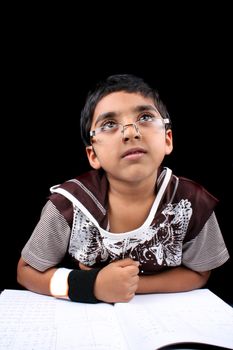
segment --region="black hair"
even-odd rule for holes
[[[83,141],[86,146],[90,145],[90,137],[89,133],[95,108],[98,103],[102,98],[111,93],[120,91],[124,91],[128,93],[138,93],[145,97],[152,98],[154,102],[156,107],[163,118],[168,118],[170,122],[169,124],[166,124],[166,128],[171,128],[171,121],[166,107],[161,100],[157,91],[149,86],[142,78],[135,76],[131,74],[119,74],[110,76],[104,80],[99,82],[94,88],[95,89],[89,91],[86,100],[83,110],[81,112],[80,124],[81,132],[81,136]]]

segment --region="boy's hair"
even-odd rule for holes
[[[171,121],[166,107],[160,98],[158,92],[150,87],[142,78],[129,74],[119,74],[110,76],[105,80],[99,82],[93,90],[89,91],[86,100],[84,107],[81,113],[80,125],[81,129],[81,136],[83,141],[86,146],[90,145],[90,137],[89,133],[95,108],[98,103],[102,98],[111,93],[120,91],[124,91],[128,93],[138,93],[145,97],[152,98],[156,107],[163,118],[167,118]],[[166,129],[171,127],[171,123],[166,125]]]

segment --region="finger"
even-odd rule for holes
[[[129,294],[135,294],[137,290],[137,285],[133,286],[131,286],[128,291]]]
[[[114,262],[114,264],[118,265],[116,266],[124,267],[133,265],[134,266],[139,266],[139,262],[138,261],[134,261],[134,260],[130,258],[126,258],[126,259],[119,260]]]
[[[137,276],[139,273],[139,268],[140,267],[136,266],[130,265],[132,266],[126,266],[125,268],[127,273],[131,276]]]
[[[138,279],[136,275],[135,277],[133,277],[130,281],[129,287],[131,291],[132,290],[136,291],[136,290],[138,286],[139,278]]]
[[[126,302],[127,301],[129,301],[133,299],[135,295],[135,292],[131,292],[133,293],[128,293],[127,298]]]

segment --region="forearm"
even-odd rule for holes
[[[144,293],[151,293],[176,292],[187,291],[200,288],[205,285],[210,275],[210,271],[204,272],[196,272],[187,268],[182,266],[183,267],[172,268],[163,272],[153,275],[140,275],[138,287],[136,292],[137,294]]]
[[[17,269],[17,280],[19,284],[20,284],[28,290],[42,294],[49,295],[54,295],[52,292],[51,288],[51,284],[52,278],[54,274],[57,270],[57,268],[51,268],[45,271],[46,272],[41,272],[35,269],[29,265],[21,258],[19,261]]]
[[[135,294],[139,278],[138,273],[140,272],[138,267],[139,263],[129,258],[113,262],[102,269],[93,277],[92,271],[95,270],[80,264],[81,271],[75,270],[73,274],[70,274],[71,270],[64,268],[52,268],[42,272],[38,271],[29,265],[21,258],[18,263],[17,276],[18,281],[21,285],[30,290],[38,293],[55,296],[61,298],[69,298],[74,301],[91,302],[98,300],[106,302],[125,302],[130,300]],[[87,273],[84,277],[83,272]]]

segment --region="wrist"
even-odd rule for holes
[[[87,303],[95,303],[99,302],[94,293],[95,280],[100,270],[100,268],[93,268],[89,270],[73,270],[69,273],[68,280],[68,294],[69,298],[73,301]]]
[[[71,269],[63,268],[58,268],[55,272],[51,278],[50,283],[50,292],[52,296],[59,298],[63,298],[68,299],[68,277],[70,273],[72,270]]]

